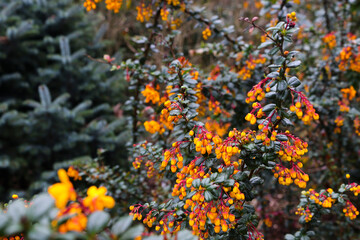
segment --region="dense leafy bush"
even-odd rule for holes
[[[357,239],[359,235],[358,222],[358,177],[360,122],[358,85],[360,57],[358,33],[355,27],[359,4],[351,2],[325,1],[315,3],[303,0],[285,1],[241,1],[241,15],[235,17],[219,7],[203,8],[201,3],[182,0],[133,1],[111,0],[84,0],[83,4],[87,11],[106,11],[107,18],[116,19],[116,15],[128,17],[128,25],[117,28],[123,35],[120,45],[129,49],[122,62],[108,55],[88,63],[106,67],[122,76],[127,83],[126,101],[122,107],[129,134],[127,147],[130,170],[108,164],[109,156],[96,146],[90,146],[97,156],[77,161],[66,171],[62,169],[58,171],[60,183],[53,184],[26,209],[21,200],[16,200],[5,206],[8,212],[0,214],[0,234],[8,236],[22,234],[27,239],[34,239],[42,232],[45,239],[59,238],[78,239],[127,239],[130,233],[138,239],[198,238],[205,239]],[[124,216],[129,210],[132,218],[143,223],[124,233],[131,222]],[[47,104],[47,88],[41,85],[40,98]],[[39,198],[44,206],[43,211],[35,211]],[[17,209],[21,209],[22,218],[13,217]],[[69,123],[67,119],[60,119],[60,123]],[[191,230],[193,236],[189,236],[185,229]],[[69,176],[79,182],[70,181]]]

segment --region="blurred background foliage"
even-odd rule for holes
[[[127,155],[125,150],[126,134],[123,130],[125,126],[120,107],[124,100],[125,85],[120,74],[108,71],[108,67],[91,60],[85,56],[101,57],[108,43],[103,37],[108,28],[106,23],[101,24],[101,15],[86,15],[82,6],[69,0],[31,1],[1,1],[0,6],[0,102],[0,195],[4,201],[9,195],[9,190],[25,190],[46,171],[53,169],[53,164],[85,156],[95,157],[98,147],[107,149],[107,164],[119,164],[125,167],[129,164],[123,162]]]

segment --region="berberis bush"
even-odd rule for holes
[[[109,65],[109,71],[118,71],[128,87],[127,100],[122,107],[131,138],[127,143],[129,170],[106,164],[105,149],[99,149],[97,158],[86,161],[76,161],[67,169],[58,169],[59,183],[52,184],[47,191],[29,202],[22,200],[11,200],[0,216],[0,235],[17,239],[247,239],[357,239],[360,235],[358,226],[359,162],[360,115],[357,92],[360,67],[360,40],[355,36],[359,4],[346,1],[324,1],[317,3],[303,0],[291,1],[241,1],[241,14],[234,16],[227,11],[211,4],[182,0],[131,1],[113,0],[85,0],[83,4],[87,11],[113,12],[105,14],[111,18],[118,16],[138,20],[117,31],[124,33],[121,41],[129,50],[121,60],[106,53],[103,59],[92,59],[99,64]],[[214,15],[217,10],[224,16]],[[235,26],[225,24],[233,21]]]

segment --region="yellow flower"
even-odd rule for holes
[[[207,27],[202,33],[204,41],[205,40],[207,40],[211,35],[211,31],[209,27]]]
[[[156,91],[152,86],[148,84],[145,89],[141,92],[144,97],[146,98],[145,101],[147,103],[151,102],[150,101],[154,104],[158,103],[160,100],[160,96],[159,92]]]
[[[88,195],[84,200],[84,205],[89,208],[91,212],[104,210],[102,209],[107,208],[113,208],[115,204],[115,203],[114,199],[110,196],[106,196],[107,189],[105,187],[101,187],[97,188],[96,186],[92,186],[88,189],[87,194]]]
[[[150,133],[153,134],[156,132],[159,132],[161,134],[163,133],[165,129],[163,129],[157,121],[152,120],[150,121],[146,121],[144,124],[145,130]]]
[[[60,210],[55,220],[52,223],[54,227],[58,224],[58,220],[66,216],[72,216],[68,220],[59,226],[59,232],[64,233],[70,231],[75,231],[79,232],[83,231],[86,227],[87,222],[87,218],[85,214],[82,212],[82,208],[79,203],[72,203],[65,209]]]
[[[61,183],[56,183],[49,187],[48,189],[48,193],[55,199],[55,203],[57,208],[61,209],[65,208],[69,200],[73,201],[76,200],[76,193],[71,182],[70,181],[66,172],[63,168],[58,170],[58,175],[60,182]]]
[[[67,175],[70,177],[74,178],[74,180],[82,180],[82,178],[83,177],[79,176],[79,172],[71,166],[70,166],[67,171]]]
[[[118,13],[122,5],[122,0],[107,0],[105,1],[106,7],[107,9],[111,11],[114,11],[114,13]]]

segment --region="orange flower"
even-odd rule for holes
[[[76,193],[71,182],[70,181],[68,176],[65,170],[63,169],[59,169],[58,171],[58,175],[60,182],[61,183],[56,183],[49,187],[48,189],[48,193],[55,199],[55,203],[57,208],[61,209],[65,208],[69,200],[73,201],[76,200]]]
[[[158,103],[160,100],[160,96],[158,92],[150,85],[148,84],[145,89],[141,92],[146,99],[145,100],[146,103],[149,103],[150,101],[154,104]]]
[[[96,186],[91,186],[87,191],[87,195],[88,195],[84,200],[84,205],[89,208],[91,212],[104,210],[102,209],[107,208],[113,208],[115,204],[115,203],[114,199],[110,196],[106,196],[107,189],[105,187],[101,187],[97,188]]]
[[[67,171],[67,175],[70,177],[74,178],[74,180],[82,180],[81,176],[79,176],[79,172],[71,166],[70,166]]]
[[[153,134],[156,132],[159,132],[161,135],[165,130],[165,129],[161,127],[159,123],[157,121],[151,120],[153,121],[146,121],[144,124],[145,130],[150,133]]]
[[[87,222],[87,218],[85,214],[82,211],[82,209],[79,203],[72,203],[66,209],[62,209],[58,214],[57,219],[55,220],[54,220],[52,224],[54,225],[58,224],[58,219],[63,217],[66,216],[73,216],[65,222],[59,226],[59,232],[64,233],[70,231],[75,231],[79,232],[83,231],[86,227]]]

